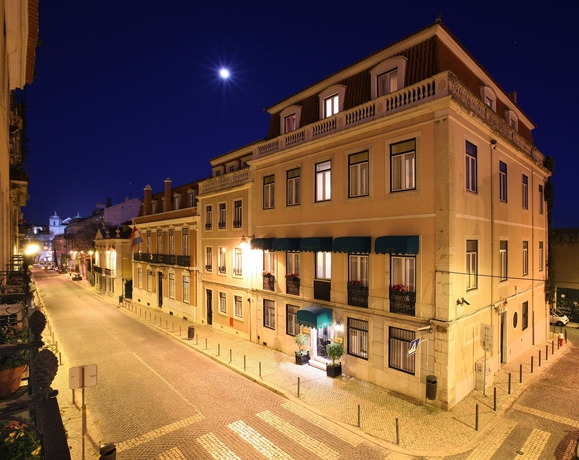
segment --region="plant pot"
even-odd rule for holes
[[[329,377],[335,378],[336,377],[341,376],[342,372],[342,368],[341,363],[337,363],[336,365],[328,364],[327,363],[326,369],[328,378]]]
[[[26,367],[27,366],[24,365],[14,368],[0,370],[0,397],[8,396],[18,390],[20,387],[22,376]]]
[[[308,363],[310,359],[310,357],[309,352],[305,354],[300,354],[297,352],[295,352],[295,358],[296,364],[300,365],[304,365]]]

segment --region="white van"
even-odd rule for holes
[[[550,324],[554,324],[557,326],[562,327],[568,324],[569,320],[567,316],[555,308],[551,308],[550,317]]]

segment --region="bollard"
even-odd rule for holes
[[[511,373],[509,373],[508,376],[508,393],[510,396],[511,392]]]
[[[478,431],[479,429],[479,406],[480,405],[476,404],[475,417],[475,430]]]
[[[299,400],[300,397],[300,377],[298,377],[297,390],[297,396]]]
[[[549,348],[547,344],[546,347],[545,360],[548,361],[548,357],[549,355],[548,350]]]
[[[60,351],[59,353],[59,362],[61,366],[62,364],[62,359]]]
[[[172,323],[172,332],[173,334],[175,330],[174,323]]]
[[[567,343],[567,331],[565,328],[564,335],[565,339],[565,343]]]
[[[208,347],[207,338],[205,340],[205,349],[207,350]]]
[[[230,356],[229,363],[233,362],[232,361],[232,349],[230,349]]]
[[[520,383],[523,383],[523,369],[522,371],[523,367],[521,363],[520,368]]]
[[[400,443],[399,426],[399,420],[400,419],[396,418],[396,442],[398,446]]]
[[[542,354],[541,350],[539,350],[538,363],[539,367],[541,367],[541,358]]]
[[[168,320],[166,320],[166,325],[165,327],[167,330],[168,326]]]
[[[99,449],[100,457],[98,457],[102,460],[116,460],[116,447],[114,443],[108,443],[106,444],[102,444]]]
[[[359,403],[358,405],[358,425],[357,425],[359,429],[361,426],[361,408]]]
[[[552,341],[552,353],[554,356],[554,341]]]
[[[259,362],[259,376],[260,378],[262,373],[261,372],[261,362]]]
[[[220,356],[220,344],[218,344],[218,349],[217,356]]]
[[[497,409],[497,389],[498,388],[494,387],[494,410],[496,413]]]
[[[196,345],[198,345],[198,333],[196,336]]]
[[[535,372],[534,371],[534,358],[535,357],[531,356],[531,373]]]
[[[244,355],[244,371],[246,371],[246,355]]]
[[[182,325],[181,327],[180,325],[179,330],[179,336],[181,336]]]

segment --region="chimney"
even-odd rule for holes
[[[510,100],[516,104],[517,104],[517,92],[515,91],[508,93],[508,96]]]
[[[107,197],[106,200],[106,206],[107,208],[112,206],[112,199],[111,197]]]
[[[146,216],[151,214],[151,210],[152,204],[151,205],[152,197],[152,187],[148,184],[147,184],[144,189],[144,197],[143,202],[144,208],[143,215]]]
[[[165,186],[165,191],[164,195],[165,199],[165,207],[164,211],[166,212],[172,210],[171,191],[171,187],[172,181],[168,178],[164,180]]]

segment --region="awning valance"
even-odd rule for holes
[[[358,254],[369,254],[371,251],[371,237],[338,237],[333,240],[333,252],[345,253]]]
[[[252,249],[271,250],[272,248],[272,244],[274,240],[273,238],[253,238],[250,242],[250,248]]]
[[[376,239],[375,244],[375,252],[378,254],[407,254],[414,255],[418,253],[419,247],[419,236],[384,236]]]
[[[307,327],[314,328],[318,328],[332,325],[333,316],[331,311],[333,310],[317,306],[308,306],[308,307],[301,309],[297,311],[297,319],[298,323]]]
[[[275,251],[300,251],[300,238],[275,238],[273,241],[272,250]]]
[[[300,251],[305,252],[332,252],[332,237],[308,237],[306,238],[302,238],[300,242]]]

